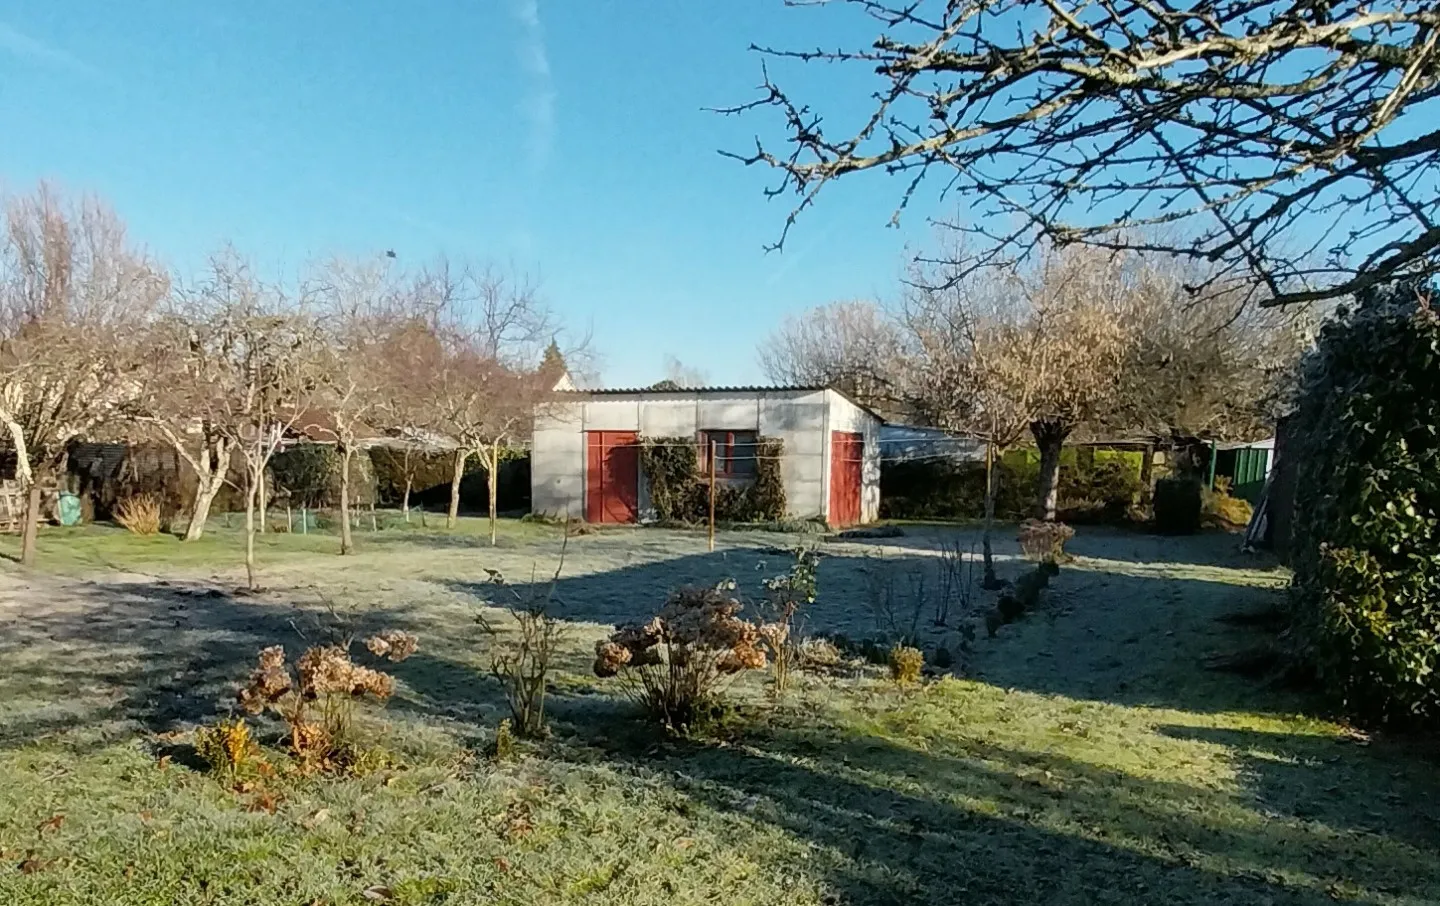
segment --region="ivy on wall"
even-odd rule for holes
[[[693,437],[649,437],[643,441],[640,454],[641,467],[647,481],[651,505],[660,523],[703,523],[708,518],[709,484],[700,467],[698,447]],[[727,522],[777,522],[785,519],[787,502],[781,472],[783,457],[783,443],[779,438],[758,438],[755,480],[747,484],[721,483],[716,489],[716,519]]]

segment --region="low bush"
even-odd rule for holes
[[[1232,496],[1230,478],[1218,477],[1212,490],[1206,491],[1203,496],[1203,522],[1214,527],[1230,530],[1242,529],[1248,526],[1253,514],[1252,505],[1245,499]]]
[[[162,525],[161,500],[154,494],[140,494],[127,497],[118,501],[113,510],[113,518],[116,523],[133,534],[144,536],[152,536],[160,533]]]
[[[913,647],[902,645],[896,645],[889,650],[888,657],[888,663],[892,679],[896,682],[903,685],[912,684],[919,681],[924,665],[924,656],[922,651]]]
[[[1199,531],[1202,524],[1203,502],[1203,489],[1201,483],[1193,477],[1162,478],[1156,482],[1153,504],[1155,529],[1162,534],[1181,535],[1193,534]]]
[[[759,627],[738,617],[744,605],[735,596],[733,579],[713,588],[683,588],[671,593],[658,615],[646,623],[622,626],[607,639],[596,643],[595,674],[601,677],[619,677],[628,693],[655,720],[671,730],[685,731],[720,705],[724,688],[742,671],[768,666]]]
[[[249,777],[268,772],[269,766],[246,721],[239,717],[222,720],[212,726],[202,726],[196,729],[194,735],[194,746],[198,757],[207,764],[214,775],[229,785],[234,785]]]
[[[1032,562],[1057,564],[1066,557],[1065,546],[1075,535],[1074,529],[1063,523],[1030,519],[1021,524],[1018,539],[1023,555]]]

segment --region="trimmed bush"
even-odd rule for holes
[[[1321,689],[1352,718],[1366,723],[1440,724],[1440,476],[1440,317],[1431,307],[1435,289],[1411,285],[1369,295],[1354,309],[1341,309],[1325,327],[1313,353],[1307,358],[1289,455],[1297,464],[1292,549],[1294,572],[1292,596],[1294,628],[1304,662],[1316,673]]]
[[[1178,477],[1157,480],[1154,495],[1154,518],[1156,530],[1162,534],[1181,535],[1194,534],[1200,530],[1203,507],[1203,488],[1200,482],[1194,478]]]

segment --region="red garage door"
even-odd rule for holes
[[[638,518],[639,447],[637,434],[633,432],[587,431],[586,520],[592,523],[634,523]]]
[[[861,520],[861,499],[864,445],[863,435],[858,433],[832,432],[829,523],[836,527],[858,524]]]

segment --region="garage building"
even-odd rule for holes
[[[578,517],[597,523],[647,522],[655,518],[640,460],[640,445],[645,438],[693,438],[702,461],[715,448],[717,481],[728,483],[753,481],[756,450],[764,439],[782,441],[780,470],[789,518],[819,518],[836,527],[873,521],[879,513],[880,417],[842,393],[827,387],[723,387],[698,389],[631,389],[564,392],[536,411],[532,453],[532,511],[542,515]]]

